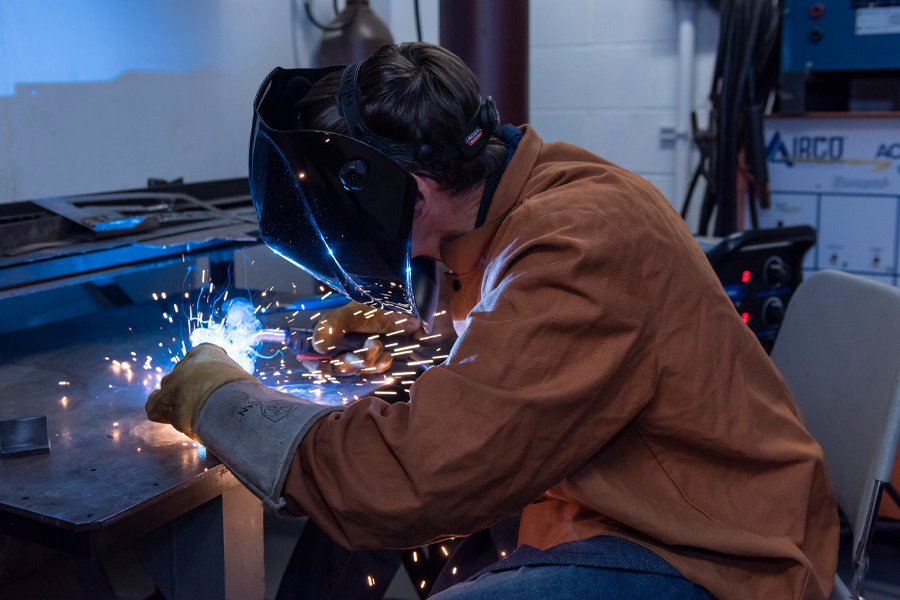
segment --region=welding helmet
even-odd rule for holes
[[[403,312],[419,318],[426,330],[430,330],[438,297],[436,264],[429,259],[411,259],[411,234],[417,191],[416,179],[393,159],[415,158],[428,163],[460,154],[477,155],[491,134],[499,132],[499,118],[491,100],[480,107],[475,129],[461,136],[460,148],[436,149],[424,144],[414,148],[413,144],[375,136],[363,123],[359,111],[358,65],[312,69],[275,69],[265,78],[256,96],[250,146],[249,182],[263,240],[273,251],[353,301],[391,311]],[[340,114],[346,119],[351,136],[303,128],[298,119],[300,101],[315,83],[331,72],[343,70],[336,100]]]

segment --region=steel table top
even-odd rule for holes
[[[171,359],[180,342],[155,303],[142,303],[0,336],[0,420],[46,415],[51,448],[50,454],[0,459],[0,531],[73,553],[94,556],[149,530],[222,493],[237,481],[214,456],[169,426],[147,422],[143,405],[159,378],[173,367]],[[291,392],[321,402],[340,403],[339,390],[368,393],[379,385],[334,384],[323,386],[292,386]]]

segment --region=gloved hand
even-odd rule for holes
[[[224,385],[236,381],[247,380],[258,381],[255,377],[249,374],[226,354],[222,348],[212,344],[204,343],[193,348],[177,363],[172,372],[162,378],[160,388],[151,393],[145,406],[148,419],[165,424],[171,424],[179,431],[197,441],[193,429],[201,410],[212,393]]]
[[[420,320],[397,313],[388,313],[353,301],[324,315],[316,325],[312,340],[313,348],[318,352],[325,354],[342,340],[347,333],[353,332],[373,334],[386,334],[401,331],[412,333],[421,327]],[[347,352],[336,357],[337,363],[324,365],[317,363],[304,361],[303,365],[312,370],[329,369],[336,374],[347,375],[363,371],[370,373],[381,373],[390,368],[392,361],[390,353],[385,352],[383,344],[377,340],[367,340],[365,346],[355,352]]]

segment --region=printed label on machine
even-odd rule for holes
[[[900,194],[900,119],[888,118],[871,119],[839,118],[831,119],[779,118],[766,120],[765,131],[768,162],[773,191],[782,190],[816,192],[879,194]]]
[[[900,6],[890,6],[888,7],[876,7],[860,9],[856,10],[856,35],[872,35],[895,34],[900,33]]]
[[[759,222],[763,228],[808,224],[817,230],[818,242],[806,255],[802,268],[808,272],[823,269],[840,269],[868,277],[889,285],[896,285],[900,271],[897,248],[900,248],[900,118],[808,118],[770,118],[765,123],[765,135],[772,196],[771,208],[759,211]]]

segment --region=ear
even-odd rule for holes
[[[420,220],[428,217],[437,209],[436,196],[438,192],[438,184],[434,180],[418,176],[414,174],[413,176],[417,183],[418,189],[415,207],[414,220]]]

